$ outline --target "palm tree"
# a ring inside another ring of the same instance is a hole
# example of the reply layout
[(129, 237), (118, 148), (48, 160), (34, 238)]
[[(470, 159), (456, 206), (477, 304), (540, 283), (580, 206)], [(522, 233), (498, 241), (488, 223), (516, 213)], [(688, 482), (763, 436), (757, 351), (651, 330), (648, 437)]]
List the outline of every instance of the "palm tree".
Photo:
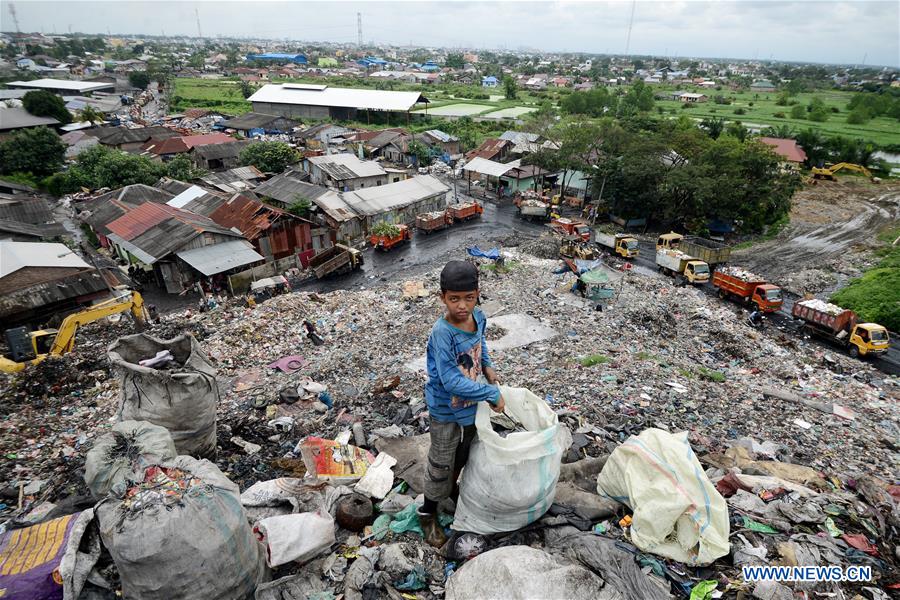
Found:
[(80, 120), (90, 122), (92, 125), (96, 122), (103, 122), (105, 118), (104, 114), (100, 111), (96, 109), (91, 106), (85, 106), (80, 112)]

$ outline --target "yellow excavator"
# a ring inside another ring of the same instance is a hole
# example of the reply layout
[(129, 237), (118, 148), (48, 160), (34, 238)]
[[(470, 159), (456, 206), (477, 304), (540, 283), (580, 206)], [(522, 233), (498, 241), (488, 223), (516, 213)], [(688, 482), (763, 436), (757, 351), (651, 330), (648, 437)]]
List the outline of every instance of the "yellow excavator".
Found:
[(0, 356), (0, 372), (15, 373), (23, 370), (30, 365), (36, 365), (50, 356), (60, 356), (71, 351), (74, 346), (75, 336), (79, 327), (111, 315), (130, 312), (134, 318), (137, 328), (142, 329), (145, 322), (143, 297), (137, 291), (128, 291), (125, 295), (107, 300), (65, 317), (58, 329), (49, 329), (29, 332), (25, 326), (8, 330), (5, 333), (10, 352), (10, 356)]
[(824, 179), (836, 181), (835, 173), (841, 170), (847, 170), (862, 173), (871, 180), (875, 180), (869, 170), (865, 167), (857, 164), (843, 162), (827, 167), (812, 167), (811, 174), (814, 179)]

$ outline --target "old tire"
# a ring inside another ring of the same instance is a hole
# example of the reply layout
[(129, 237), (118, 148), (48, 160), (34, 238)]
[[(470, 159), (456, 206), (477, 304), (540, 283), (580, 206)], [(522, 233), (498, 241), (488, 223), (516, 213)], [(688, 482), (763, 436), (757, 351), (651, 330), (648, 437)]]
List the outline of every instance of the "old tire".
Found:
[(848, 350), (849, 354), (852, 358), (859, 358), (859, 351), (858, 347), (854, 345), (850, 345)]
[(340, 526), (351, 531), (361, 532), (368, 525), (372, 523), (373, 519), (373, 506), (370, 499), (358, 493), (354, 493), (341, 499), (338, 503), (336, 513), (336, 520)]

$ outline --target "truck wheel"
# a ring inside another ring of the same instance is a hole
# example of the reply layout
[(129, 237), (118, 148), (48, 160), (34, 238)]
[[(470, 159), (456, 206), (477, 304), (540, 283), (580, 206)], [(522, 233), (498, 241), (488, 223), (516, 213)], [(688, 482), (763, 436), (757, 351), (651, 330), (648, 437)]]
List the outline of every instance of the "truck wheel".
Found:
[(725, 300), (727, 296), (727, 294), (723, 289), (719, 288), (717, 292), (717, 295), (720, 299)]
[(850, 345), (849, 350), (849, 355), (854, 358), (858, 358), (859, 356), (859, 350), (857, 346), (855, 345)]

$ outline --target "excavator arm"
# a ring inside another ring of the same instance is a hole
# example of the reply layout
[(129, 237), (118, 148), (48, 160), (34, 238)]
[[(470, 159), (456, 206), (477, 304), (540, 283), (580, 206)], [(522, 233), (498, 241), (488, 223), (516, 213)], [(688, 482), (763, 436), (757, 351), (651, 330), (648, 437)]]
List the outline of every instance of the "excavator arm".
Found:
[(47, 354), (40, 354), (31, 360), (23, 362), (16, 362), (0, 354), (0, 372), (15, 373), (23, 370), (30, 365), (35, 365), (45, 360), (49, 356), (59, 356), (71, 351), (74, 347), (75, 336), (79, 327), (111, 315), (130, 311), (134, 318), (138, 329), (142, 328), (145, 322), (145, 316), (143, 298), (139, 293), (131, 291), (127, 296), (108, 300), (68, 316), (63, 320), (58, 330), (52, 346)]
[(145, 321), (142, 296), (137, 292), (131, 292), (129, 297), (112, 299), (106, 301), (90, 307), (82, 311), (69, 315), (62, 322), (48, 355), (58, 356), (70, 352), (74, 347), (75, 336), (79, 327), (114, 314), (130, 311), (134, 317), (138, 328), (142, 327)]

